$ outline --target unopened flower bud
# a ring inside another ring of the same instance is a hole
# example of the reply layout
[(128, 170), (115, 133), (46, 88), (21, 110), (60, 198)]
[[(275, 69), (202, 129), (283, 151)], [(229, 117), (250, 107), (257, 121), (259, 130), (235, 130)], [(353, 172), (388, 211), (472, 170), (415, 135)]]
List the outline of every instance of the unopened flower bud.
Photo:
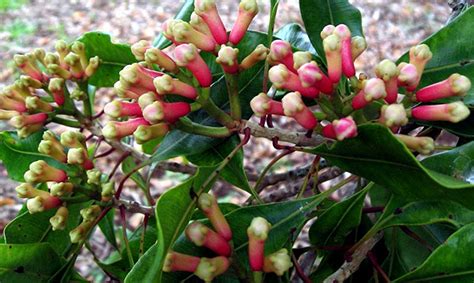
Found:
[(412, 47), (409, 52), (410, 61), (410, 64), (412, 64), (416, 67), (417, 71), (420, 76), (423, 74), (425, 67), (428, 61), (431, 60), (432, 56), (433, 56), (428, 45), (424, 44), (423, 44)]
[(77, 79), (82, 79), (84, 75), (84, 69), (81, 63), (81, 60), (79, 56), (75, 53), (70, 52), (64, 59), (64, 61), (69, 67), (69, 72), (70, 70), (72, 76)]
[(400, 71), (400, 73), (398, 77), (398, 85), (401, 86), (405, 87), (409, 91), (414, 91), (418, 85), (421, 75), (417, 70), (416, 66), (415, 66), (411, 64), (404, 63), (400, 63), (398, 67)]
[(162, 137), (164, 137), (169, 131), (170, 130), (168, 124), (164, 123), (160, 123), (148, 126), (143, 125), (138, 127), (136, 131), (133, 133), (137, 143), (139, 144), (143, 144), (150, 140)]
[(319, 90), (316, 88), (311, 86), (309, 87), (304, 87), (297, 74), (296, 74), (291, 71), (283, 64), (280, 64), (269, 69), (269, 79), (277, 89), (286, 89), (292, 91), (298, 91), (302, 95), (309, 98), (316, 98), (319, 94)]
[(177, 47), (174, 51), (175, 60), (178, 66), (184, 67), (193, 73), (194, 76), (202, 87), (209, 87), (212, 83), (212, 76), (211, 72), (209, 68), (205, 62), (199, 54), (197, 49), (195, 45), (191, 44), (182, 44)]
[(166, 53), (159, 49), (155, 48), (148, 48), (145, 53), (144, 57), (148, 65), (155, 64), (167, 71), (170, 72), (175, 73), (179, 71), (178, 67), (174, 61), (174, 60), (169, 57)]
[(462, 102), (458, 101), (458, 102), (449, 103), (449, 104), (428, 105), (424, 105), (416, 107), (411, 110), (411, 114), (413, 118), (420, 120), (429, 121), (447, 121), (453, 123), (457, 123), (465, 119), (470, 115), (470, 111), (468, 107)]
[(138, 98), (138, 103), (140, 107), (142, 110), (147, 106), (158, 100), (157, 95), (153, 92), (149, 92), (142, 95)]
[(229, 40), (233, 45), (237, 45), (241, 41), (249, 27), (253, 19), (259, 12), (258, 5), (256, 0), (241, 0), (239, 7), (239, 11), (237, 19), (235, 23), (229, 36)]
[(82, 68), (85, 69), (88, 65), (88, 59), (86, 55), (85, 44), (79, 41), (75, 41), (72, 45), (71, 47), (71, 51), (73, 52), (79, 57)]
[(192, 43), (198, 48), (205, 51), (211, 52), (215, 51), (217, 44), (213, 37), (202, 33), (196, 30), (188, 23), (181, 20), (174, 20), (171, 24), (172, 26), (173, 36), (176, 42), (181, 43)]
[(152, 47), (152, 46), (149, 41), (145, 40), (140, 40), (131, 46), (131, 49), (132, 53), (138, 61), (142, 61), (145, 60), (145, 53), (147, 50), (148, 49)]
[(271, 228), (271, 224), (265, 218), (259, 217), (253, 218), (251, 223), (247, 230), (247, 234), (249, 239), (248, 250), (249, 257), (250, 267), (252, 271), (262, 271), (264, 266), (264, 246)]
[(209, 28), (202, 18), (194, 12), (193, 11), (190, 17), (190, 21), (189, 22), (192, 27), (198, 31), (204, 34), (212, 36), (212, 34)]
[(310, 109), (305, 105), (299, 92), (292, 92), (285, 95), (282, 100), (282, 104), (285, 116), (294, 118), (298, 123), (306, 129), (310, 130), (314, 129), (317, 125), (317, 120)]
[(30, 96), (32, 97), (27, 97), (25, 100), (25, 105), (27, 109), (31, 112), (52, 112), (54, 108), (48, 103), (44, 101), (39, 97), (35, 96)]
[(45, 67), (46, 65), (44, 60), (45, 60), (46, 53), (44, 49), (40, 48), (35, 48), (33, 52), (33, 53), (37, 60), (43, 64)]
[(406, 111), (403, 105), (404, 104), (393, 104), (389, 105), (384, 105), (381, 110), (381, 113), (380, 122), (390, 128), (394, 127), (398, 127), (406, 125), (408, 123), (408, 119)]
[(199, 196), (197, 204), (199, 208), (206, 216), (210, 221), (212, 225), (218, 234), (222, 236), (226, 241), (230, 241), (232, 238), (232, 231), (228, 223), (218, 205), (217, 201), (215, 197), (207, 193), (203, 193)]
[(92, 205), (90, 206), (80, 210), (80, 213), (83, 219), (83, 221), (94, 221), (100, 214), (102, 210), (99, 205)]
[(352, 37), (351, 46), (352, 49), (351, 52), (353, 60), (356, 60), (367, 48), (367, 44), (366, 39), (360, 36), (354, 36), (356, 37)]
[(326, 39), (326, 38), (334, 33), (336, 27), (333, 25), (326, 25), (322, 30), (320, 34), (322, 40)]
[(32, 96), (29, 86), (21, 82), (21, 80), (17, 80), (14, 84), (6, 87), (3, 90), (0, 94), (1, 95), (20, 102), (24, 102), (26, 98), (27, 98)]
[(43, 124), (32, 124), (21, 128), (17, 130), (17, 133), (18, 137), (23, 138), (25, 138), (31, 135), (32, 134), (37, 132), (43, 128)]
[(99, 68), (100, 60), (98, 56), (96, 56), (89, 59), (89, 62), (84, 71), (85, 77), (88, 78), (92, 76), (97, 70)]
[(43, 125), (46, 121), (48, 119), (48, 115), (45, 113), (39, 113), (35, 114), (27, 115), (24, 114), (16, 116), (10, 119), (10, 125), (18, 129), (21, 128), (31, 125)]
[(128, 102), (116, 100), (115, 100), (105, 105), (104, 109), (104, 113), (109, 116), (113, 118), (127, 117), (134, 116), (142, 116), (142, 111), (138, 103), (136, 102)]
[(298, 51), (293, 54), (294, 66), (293, 66), (295, 70), (297, 70), (302, 66), (312, 61), (312, 55), (310, 52), (304, 51)]
[(385, 98), (385, 101), (390, 104), (397, 102), (398, 94), (398, 76), (400, 72), (395, 63), (387, 59), (385, 59), (379, 63), (376, 67), (375, 72), (378, 78), (382, 79), (384, 81), (385, 87), (387, 94)]
[(86, 240), (86, 238), (89, 233), (89, 232), (93, 225), (93, 221), (83, 221), (81, 224), (74, 229), (70, 231), (69, 235), (70, 237), (71, 243), (76, 244), (81, 242), (82, 241)]
[(340, 37), (334, 34), (327, 36), (323, 41), (323, 45), (325, 52), (326, 57), (328, 66), (328, 75), (330, 79), (333, 83), (338, 83), (341, 78), (342, 72), (342, 61), (341, 50), (342, 46)]
[(223, 256), (212, 258), (201, 258), (201, 259), (194, 273), (195, 275), (206, 282), (213, 282), (214, 278), (222, 274), (227, 271), (230, 265), (229, 259)]
[(44, 62), (46, 67), (50, 65), (60, 65), (59, 56), (57, 54), (48, 52), (45, 56), (44, 58)]
[(352, 57), (352, 46), (351, 32), (349, 28), (344, 24), (340, 24), (335, 28), (334, 33), (336, 35), (340, 38), (341, 42), (341, 46), (342, 68), (342, 72), (346, 77), (350, 78), (355, 76), (355, 72), (354, 61)]
[(338, 141), (342, 141), (348, 138), (352, 138), (356, 137), (358, 133), (356, 124), (352, 117), (348, 116), (350, 117), (343, 118), (339, 120), (335, 120), (330, 124), (323, 128), (323, 135), (328, 138), (337, 139)]
[(395, 135), (399, 140), (407, 146), (410, 150), (418, 152), (422, 154), (427, 155), (431, 153), (435, 150), (435, 146), (434, 141), (432, 138), (428, 137), (417, 137), (405, 135)]
[(191, 242), (200, 247), (203, 246), (215, 252), (216, 254), (228, 257), (231, 253), (231, 248), (228, 242), (221, 236), (210, 228), (199, 222), (196, 221), (188, 225), (185, 232), (186, 236)]
[(93, 162), (89, 159), (88, 154), (86, 149), (82, 148), (70, 148), (67, 154), (67, 163), (69, 164), (82, 166), (85, 170), (89, 170), (93, 168), (94, 166)]
[(50, 225), (51, 223), (52, 229), (53, 231), (60, 230), (64, 230), (66, 227), (68, 217), (69, 213), (68, 209), (65, 207), (63, 206), (59, 208), (54, 216), (49, 219)]
[(264, 272), (269, 273), (273, 272), (274, 273), (278, 276), (283, 276), (283, 274), (289, 270), (293, 265), (290, 257), (288, 253), (288, 250), (283, 248), (276, 252), (266, 257), (265, 257), (263, 270)]
[(10, 110), (4, 110), (0, 109), (0, 120), (9, 120), (14, 117), (18, 115), (20, 115), (20, 113), (16, 111)]
[(109, 140), (119, 140), (127, 136), (132, 135), (135, 130), (141, 125), (149, 125), (149, 122), (143, 118), (137, 118), (123, 122), (117, 122), (109, 121), (106, 125), (102, 130), (104, 137)]
[(69, 46), (68, 45), (65, 41), (61, 40), (58, 40), (55, 44), (55, 48), (59, 55), (59, 61), (62, 68), (67, 68), (67, 64), (65, 63), (64, 59), (70, 52)]
[(352, 102), (352, 106), (354, 110), (362, 109), (363, 108), (372, 102), (379, 99), (385, 98), (387, 94), (385, 88), (384, 81), (378, 78), (373, 78), (368, 80), (364, 81), (363, 85), (363, 89), (353, 98)]
[(42, 140), (38, 146), (38, 150), (39, 152), (49, 156), (61, 162), (65, 162), (67, 161), (67, 157), (62, 146), (60, 144), (53, 142), (55, 141)]
[(35, 188), (30, 184), (28, 183), (23, 183), (18, 186), (15, 189), (18, 198), (33, 198), (38, 196), (43, 197), (49, 197), (49, 193)]
[(154, 79), (154, 83), (157, 94), (162, 95), (173, 94), (181, 96), (194, 100), (197, 98), (197, 91), (192, 86), (185, 83), (166, 74), (162, 76)]
[(282, 103), (274, 100), (270, 98), (267, 94), (263, 93), (261, 93), (255, 97), (251, 100), (250, 105), (253, 111), (257, 117), (262, 117), (269, 114), (278, 115), (283, 116), (284, 114)]
[(258, 63), (266, 59), (269, 53), (269, 49), (262, 44), (259, 44), (248, 56), (244, 58), (240, 64), (240, 69), (245, 70), (249, 69)]
[(68, 80), (72, 78), (72, 74), (66, 69), (56, 64), (50, 64), (47, 66), (47, 70), (49, 74), (55, 75), (65, 80)]
[(201, 260), (201, 258), (193, 256), (183, 254), (175, 252), (169, 252), (166, 256), (163, 267), (163, 272), (174, 272), (178, 271), (191, 272), (195, 272)]
[(110, 201), (115, 193), (115, 183), (113, 182), (107, 182), (109, 183), (102, 184), (101, 197), (101, 201), (105, 202)]
[(131, 91), (136, 93), (140, 95), (149, 91), (154, 91), (153, 79), (154, 79), (163, 75), (163, 73), (147, 69), (137, 63), (127, 66), (120, 71), (120, 81), (122, 82), (122, 86), (127, 88)]
[(24, 179), (29, 183), (34, 183), (51, 182), (49, 181), (56, 182), (63, 182), (67, 180), (67, 175), (65, 171), (58, 169), (48, 165), (44, 160), (40, 160), (34, 162), (30, 164), (29, 169), (24, 175)]
[(5, 95), (0, 95), (0, 109), (14, 111), (19, 112), (21, 113), (26, 112), (27, 109), (25, 103), (21, 101), (19, 101), (9, 98)]
[(18, 81), (18, 83), (22, 86), (26, 88), (29, 87), (36, 89), (42, 88), (43, 87), (43, 83), (40, 81), (29, 76), (22, 75)]
[(444, 98), (455, 96), (465, 96), (471, 87), (471, 81), (466, 77), (459, 74), (452, 74), (449, 78), (441, 82), (433, 84), (429, 86), (423, 88), (417, 91), (416, 96), (417, 101), (424, 102), (428, 102), (439, 99)]
[(293, 53), (291, 45), (289, 42), (282, 40), (277, 40), (273, 41), (270, 47), (270, 51), (269, 55), (270, 63), (274, 65), (280, 64), (284, 64), (287, 68), (289, 70), (292, 72), (296, 73), (296, 69), (294, 68), (294, 64)]
[(311, 87), (311, 86), (315, 87), (325, 94), (332, 94), (334, 89), (333, 84), (329, 78), (322, 71), (319, 67), (316, 62), (312, 61), (301, 66), (298, 70), (298, 75), (303, 87)]
[(85, 137), (81, 132), (75, 131), (66, 131), (61, 134), (60, 141), (60, 143), (64, 146), (71, 148), (85, 148)]
[(222, 45), (218, 53), (216, 60), (217, 63), (220, 64), (226, 73), (233, 74), (237, 73), (239, 70), (239, 65), (237, 59), (238, 54), (239, 50), (237, 48), (233, 48), (225, 45)]
[(87, 183), (90, 184), (100, 185), (101, 178), (102, 172), (97, 169), (92, 169), (87, 171), (86, 170), (87, 179)]
[(60, 106), (62, 106), (65, 102), (64, 88), (65, 86), (65, 80), (61, 78), (52, 78), (49, 83), (48, 89), (52, 94), (54, 101)]
[(72, 194), (74, 189), (74, 185), (72, 183), (66, 182), (61, 182), (59, 183), (55, 183), (50, 186), (50, 191), (51, 195), (59, 197), (64, 197), (68, 196)]
[(194, 2), (195, 8), (194, 12), (198, 15), (205, 21), (211, 32), (215, 40), (219, 44), (224, 44), (228, 42), (227, 33), (225, 27), (218, 13), (216, 5), (214, 0), (197, 0)]
[(146, 120), (152, 124), (155, 124), (164, 121), (170, 123), (174, 123), (182, 117), (183, 117), (190, 113), (191, 109), (190, 105), (188, 103), (182, 102), (167, 103), (167, 102), (156, 101), (148, 106), (143, 110), (143, 116)]
[(58, 198), (50, 195), (48, 196), (37, 196), (33, 198), (28, 199), (26, 203), (27, 208), (30, 214), (38, 213), (41, 212), (45, 211), (58, 207), (62, 204), (62, 201)]
[(18, 54), (14, 56), (14, 61), (17, 67), (20, 68), (23, 73), (39, 81), (44, 81), (44, 77), (42, 73), (39, 69), (35, 62), (29, 59), (27, 55), (18, 55)]
[(70, 94), (71, 99), (78, 101), (83, 101), (87, 99), (87, 93), (83, 91), (79, 88), (75, 88)]
[[(117, 81), (114, 85), (114, 89), (119, 97), (121, 98), (132, 99), (137, 99), (143, 94), (141, 93), (146, 93), (146, 91), (144, 92), (140, 89), (137, 90), (140, 92), (136, 93), (130, 90), (130, 85), (127, 83), (126, 82), (124, 83), (120, 81)], [(133, 89), (136, 90), (138, 89)]]

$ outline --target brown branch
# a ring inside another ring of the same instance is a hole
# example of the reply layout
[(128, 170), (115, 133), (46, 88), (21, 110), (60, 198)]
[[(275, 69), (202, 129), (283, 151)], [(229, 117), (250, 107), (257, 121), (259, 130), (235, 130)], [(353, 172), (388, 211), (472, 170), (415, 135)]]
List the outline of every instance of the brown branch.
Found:
[(141, 213), (141, 214), (153, 216), (154, 214), (154, 207), (141, 205), (141, 204), (135, 201), (127, 200), (121, 200), (123, 199), (118, 200), (114, 198), (114, 206), (117, 207), (123, 206), (128, 212), (133, 213)]
[(343, 282), (350, 277), (353, 273), (357, 271), (363, 261), (366, 257), (367, 253), (372, 250), (375, 245), (383, 238), (383, 232), (378, 232), (374, 237), (370, 238), (359, 246), (352, 255), (350, 261), (346, 260), (340, 268), (334, 273), (328, 277), (322, 282), (327, 283), (335, 283), (339, 282), (339, 283)]

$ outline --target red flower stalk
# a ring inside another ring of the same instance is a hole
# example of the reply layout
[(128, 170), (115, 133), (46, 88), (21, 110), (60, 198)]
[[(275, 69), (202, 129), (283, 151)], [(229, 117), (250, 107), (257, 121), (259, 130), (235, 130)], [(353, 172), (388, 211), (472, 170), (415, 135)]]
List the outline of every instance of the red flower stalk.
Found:
[(69, 164), (78, 165), (82, 166), (85, 170), (89, 170), (93, 168), (94, 168), (94, 166), (93, 162), (89, 159), (88, 154), (86, 149), (82, 148), (70, 148), (67, 154), (67, 163)]
[(212, 83), (212, 76), (211, 72), (209, 68), (205, 62), (199, 54), (197, 49), (195, 45), (191, 44), (183, 44), (179, 46), (174, 50), (175, 61), (179, 66), (184, 67), (191, 71), (202, 87), (209, 87)]
[(164, 121), (172, 124), (179, 120), (180, 118), (185, 116), (190, 113), (191, 109), (190, 105), (185, 102), (179, 102), (169, 103), (160, 101), (156, 101), (148, 106), (143, 110), (143, 116), (145, 120), (152, 124), (160, 123)]
[(447, 121), (453, 123), (457, 123), (465, 119), (470, 115), (470, 111), (468, 107), (462, 102), (454, 102), (448, 104), (428, 105), (424, 105), (416, 107), (411, 110), (411, 116), (416, 119), (420, 120), (429, 121)]
[(430, 50), (429, 46), (425, 44), (421, 44), (413, 47), (409, 50), (410, 64), (411, 64), (415, 66), (419, 75), (419, 77), (418, 82), (415, 84), (418, 85), (427, 63), (432, 57), (432, 53)]
[(192, 12), (189, 23), (193, 28), (202, 33), (207, 35), (212, 36), (212, 34), (209, 28), (202, 18), (194, 12)]
[(111, 140), (118, 140), (126, 136), (132, 135), (140, 125), (149, 125), (148, 121), (143, 118), (137, 118), (123, 122), (118, 122), (112, 121), (108, 122), (106, 126), (103, 128), (102, 132), (105, 138)]
[(137, 102), (128, 102), (116, 100), (115, 100), (105, 105), (104, 109), (104, 113), (113, 118), (116, 118), (133, 116), (137, 117), (138, 116), (142, 116), (142, 110)]
[(202, 18), (209, 28), (215, 40), (219, 45), (227, 43), (228, 39), (226, 30), (224, 25), (220, 17), (214, 0), (196, 0), (194, 4), (195, 4), (195, 10), (194, 12)]
[(293, 58), (294, 64), (293, 66), (295, 70), (297, 70), (302, 66), (312, 61), (312, 55), (310, 52), (304, 51), (298, 51), (293, 54)]
[(312, 62), (302, 65), (298, 70), (298, 74), (299, 78), (302, 83), (303, 87), (307, 87), (314, 86), (322, 92), (326, 94), (332, 94), (334, 89), (332, 81), (325, 75), (319, 67), (316, 62), (312, 61)]
[(149, 41), (145, 40), (140, 40), (132, 45), (131, 48), (132, 53), (138, 61), (142, 61), (145, 60), (145, 53), (149, 48), (153, 48), (152, 47)]
[(198, 48), (202, 50), (210, 52), (214, 52), (217, 46), (217, 44), (213, 37), (202, 33), (196, 30), (188, 23), (181, 20), (175, 20), (170, 23), (172, 32), (174, 39), (178, 44), (187, 43), (192, 43)]
[(199, 208), (206, 216), (210, 221), (212, 225), (218, 234), (222, 236), (226, 241), (230, 241), (232, 238), (232, 231), (228, 223), (218, 205), (217, 201), (214, 196), (207, 193), (204, 193), (199, 196), (197, 204)]
[(367, 48), (367, 43), (365, 39), (363, 37), (359, 36), (354, 36), (356, 37), (352, 37), (351, 43), (352, 51), (351, 49), (352, 59), (355, 61)]
[(143, 144), (153, 139), (165, 136), (169, 131), (170, 130), (168, 124), (164, 123), (159, 123), (153, 125), (147, 126), (143, 125), (139, 126), (135, 132), (134, 131), (134, 136), (138, 144)]
[[(18, 115), (20, 115), (20, 113), (16, 111), (10, 110), (4, 110), (0, 109), (0, 120), (9, 120), (14, 117)], [(0, 100), (1, 102), (1, 98)]]
[(334, 33), (336, 27), (333, 25), (326, 25), (322, 30), (320, 34), (322, 40), (326, 39), (326, 38)]
[(283, 64), (281, 64), (272, 67), (269, 71), (269, 78), (275, 87), (279, 89), (286, 89), (292, 91), (297, 91), (306, 97), (311, 98), (316, 98), (319, 94), (319, 90), (312, 86), (308, 87), (304, 87), (297, 74), (296, 74), (291, 71)]
[(312, 111), (305, 105), (299, 92), (292, 92), (285, 95), (282, 100), (282, 104), (285, 116), (294, 118), (301, 126), (308, 130), (314, 129), (317, 125), (317, 120)]
[(228, 46), (222, 45), (220, 51), (219, 49), (218, 55), (216, 59), (216, 62), (221, 65), (225, 73), (232, 74), (236, 74), (239, 70), (239, 64), (237, 60), (239, 58), (237, 58), (239, 50), (237, 48), (233, 48)]
[(404, 104), (393, 104), (389, 105), (384, 105), (381, 110), (381, 115), (379, 121), (383, 124), (390, 128), (394, 128), (395, 127), (397, 128), (405, 125), (408, 123), (408, 119), (406, 111), (403, 105)]
[(206, 282), (213, 282), (214, 278), (222, 274), (227, 271), (230, 265), (229, 259), (223, 256), (212, 258), (202, 258), (194, 274), (201, 279)]
[(289, 270), (293, 265), (287, 249), (280, 249), (280, 250), (266, 257), (265, 256), (263, 271), (267, 273), (269, 273), (273, 272), (274, 273), (278, 276), (283, 276), (283, 274)]
[(155, 89), (153, 82), (153, 78), (154, 79), (163, 75), (163, 73), (154, 71), (149, 69), (147, 69), (137, 63), (127, 66), (122, 70), (120, 72), (120, 80), (122, 83), (122, 85), (128, 87), (129, 90), (136, 93), (140, 95), (149, 91), (154, 91)]
[(46, 78), (40, 70), (36, 63), (36, 59), (34, 55), (33, 54), (19, 55), (18, 54), (14, 56), (14, 61), (17, 67), (21, 69), (21, 71), (36, 80), (43, 82), (47, 79)]
[(245, 70), (249, 69), (258, 63), (266, 59), (269, 53), (269, 49), (262, 44), (259, 44), (248, 56), (244, 58), (240, 64), (240, 68), (241, 70)]
[(341, 42), (341, 46), (342, 68), (342, 72), (346, 77), (350, 78), (355, 76), (355, 70), (354, 61), (352, 57), (352, 43), (351, 32), (349, 28), (344, 24), (340, 24), (335, 28), (334, 33), (336, 35), (340, 38)]
[(237, 19), (235, 23), (229, 36), (229, 40), (233, 45), (237, 45), (241, 41), (249, 27), (254, 17), (258, 14), (259, 10), (257, 5), (256, 0), (241, 0), (239, 7), (239, 11)]
[(24, 175), (25, 182), (32, 183), (57, 182), (65, 182), (68, 178), (67, 173), (64, 171), (53, 167), (48, 165), (44, 160), (40, 160), (34, 162), (30, 164), (29, 169)]
[(217, 233), (203, 224), (197, 221), (196, 221), (187, 226), (185, 233), (187, 238), (193, 243), (197, 246), (201, 247), (203, 246), (211, 250), (217, 254), (223, 256), (229, 257), (232, 251), (231, 247), (227, 241), (221, 236)]
[(342, 141), (348, 138), (352, 138), (356, 137), (358, 133), (357, 130), (357, 126), (353, 118), (349, 116), (350, 117), (343, 118), (339, 120), (335, 120), (323, 128), (322, 132), (325, 137), (333, 139), (337, 139), (338, 141)]
[(398, 76), (400, 72), (395, 63), (387, 59), (385, 59), (379, 63), (376, 67), (375, 72), (378, 78), (382, 79), (384, 82), (387, 95), (385, 98), (385, 101), (390, 104), (396, 103), (398, 96)]
[(418, 73), (416, 66), (402, 62), (402, 63), (399, 64), (398, 68), (400, 72), (398, 78), (398, 85), (401, 86), (405, 87), (410, 92), (415, 90), (418, 85), (420, 78), (421, 73)]
[(327, 61), (328, 67), (328, 75), (330, 79), (333, 83), (338, 83), (341, 78), (342, 74), (342, 61), (341, 48), (342, 50), (341, 40), (338, 35), (332, 34), (327, 37), (323, 40), (323, 44)]
[(178, 271), (191, 272), (195, 272), (201, 260), (201, 258), (180, 253), (176, 252), (169, 252), (166, 257), (163, 268), (163, 272), (174, 272)]
[(280, 40), (277, 40), (273, 41), (270, 47), (270, 50), (269, 57), (271, 65), (284, 64), (291, 72), (296, 73), (294, 66), (293, 51), (290, 43), (286, 41)]
[(197, 98), (197, 92), (195, 88), (177, 79), (175, 79), (170, 76), (166, 74), (162, 76), (155, 79), (154, 82), (156, 92), (160, 95), (174, 94), (194, 100)]
[(247, 230), (247, 234), (249, 239), (248, 250), (250, 267), (252, 271), (262, 271), (264, 266), (264, 257), (265, 259), (264, 250), (264, 246), (271, 228), (271, 224), (265, 219), (261, 217), (254, 217), (250, 225)]
[(353, 98), (352, 102), (352, 106), (354, 110), (362, 109), (373, 101), (380, 99), (385, 98), (387, 93), (386, 93), (384, 81), (377, 78), (373, 78), (368, 80), (364, 81), (363, 85), (363, 89)]
[(51, 157), (59, 161), (64, 163), (67, 162), (67, 157), (64, 151), (64, 147), (61, 144), (56, 138), (52, 132), (48, 131), (47, 131), (43, 134), (43, 138), (38, 147), (38, 152), (42, 153)]
[(449, 78), (441, 82), (439, 82), (423, 88), (417, 91), (416, 96), (417, 101), (424, 102), (428, 102), (439, 99), (444, 98), (455, 96), (465, 96), (471, 87), (471, 83), (468, 78), (459, 74), (452, 74)]
[(21, 128), (31, 125), (37, 125), (35, 124), (43, 125), (46, 121), (48, 119), (48, 115), (45, 113), (36, 113), (38, 114), (24, 115), (26, 114), (16, 116), (11, 119), (9, 124), (18, 129)]
[(32, 97), (27, 97), (25, 100), (25, 105), (29, 112), (52, 112), (54, 109), (50, 104), (44, 101), (39, 97), (35, 96), (30, 96)]
[(407, 146), (410, 150), (418, 152), (422, 154), (427, 155), (433, 152), (435, 148), (434, 140), (430, 137), (417, 137), (406, 135), (395, 135), (399, 140)]
[(62, 205), (62, 201), (57, 197), (51, 196), (49, 193), (47, 197), (39, 196), (32, 198), (27, 200), (26, 205), (29, 212), (31, 214), (37, 213), (49, 210), (55, 208), (56, 208)]
[(28, 111), (24, 102), (15, 100), (7, 97), (7, 96), (2, 94), (1, 96), (0, 94), (0, 109), (14, 111), (22, 113)]
[(60, 78), (52, 78), (49, 83), (49, 84), (48, 88), (51, 93), (56, 104), (60, 106), (64, 105), (65, 101), (64, 88), (65, 83), (64, 79)]
[(179, 70), (176, 64), (173, 59), (164, 52), (161, 50), (157, 48), (150, 48), (148, 49), (147, 49), (144, 56), (146, 61), (149, 66), (153, 64), (155, 64), (167, 71), (173, 73), (175, 73), (179, 71)]
[(284, 114), (282, 103), (278, 101), (276, 101), (272, 99), (265, 93), (260, 93), (260, 94), (256, 96), (251, 100), (250, 105), (253, 111), (257, 117), (262, 117), (269, 114), (283, 116)]

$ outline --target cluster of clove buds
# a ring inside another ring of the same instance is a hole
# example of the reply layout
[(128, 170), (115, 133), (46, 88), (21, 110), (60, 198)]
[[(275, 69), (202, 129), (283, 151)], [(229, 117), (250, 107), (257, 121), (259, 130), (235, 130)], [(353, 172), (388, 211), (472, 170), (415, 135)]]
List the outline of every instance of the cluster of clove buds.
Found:
[[(409, 118), (421, 121), (444, 121), (456, 123), (466, 119), (470, 114), (469, 108), (461, 101), (442, 104), (436, 104), (437, 100), (453, 97), (461, 97), (467, 94), (471, 87), (471, 81), (461, 74), (453, 74), (444, 81), (418, 89), (426, 65), (432, 57), (430, 49), (425, 43), (409, 49), (409, 63), (403, 62), (398, 65), (387, 59), (377, 65), (375, 70), (376, 78), (369, 78), (363, 73), (357, 80), (354, 61), (366, 48), (366, 41), (360, 36), (351, 37), (351, 32), (346, 25), (341, 24), (337, 26), (327, 25), (321, 33), (327, 64), (327, 75), (314, 59), (312, 53), (299, 51), (294, 52), (289, 42), (277, 40), (271, 44), (268, 60), (273, 67), (269, 71), (269, 77), (274, 89), (288, 91), (281, 100), (274, 99), (266, 93), (262, 93), (251, 100), (251, 106), (256, 116), (278, 115), (292, 118), (306, 130), (315, 130), (327, 138), (340, 141), (357, 136), (357, 125), (367, 121), (356, 121), (354, 113), (377, 101), (381, 112), (378, 122), (387, 126), (395, 133), (408, 123)], [(433, 139), (398, 135), (396, 136), (412, 150), (427, 154), (434, 149)], [(353, 93), (341, 98), (334, 94), (343, 75), (350, 80)], [(315, 104), (323, 113), (312, 111), (307, 103)], [(319, 125), (317, 117), (332, 118), (328, 121), (324, 119)], [(404, 89), (404, 95), (399, 94), (400, 88)], [(336, 104), (342, 104), (339, 109), (335, 109)], [(418, 105), (422, 103), (436, 103), (428, 105)]]
[[(172, 251), (167, 254), (164, 264), (163, 271), (168, 272), (175, 272), (180, 271), (191, 272), (206, 282), (210, 282), (216, 277), (226, 272), (232, 262), (228, 259), (232, 256), (233, 250), (231, 243), (232, 239), (232, 231), (225, 217), (219, 207), (216, 198), (210, 194), (206, 193), (202, 193), (199, 197), (197, 203), (198, 207), (212, 225), (213, 229), (199, 221), (194, 221), (187, 226), (185, 233), (187, 239), (197, 246), (206, 248), (210, 250), (218, 256), (213, 258), (202, 258)], [(281, 277), (292, 265), (291, 260), (286, 249), (282, 249), (270, 255), (265, 256), (264, 251), (264, 246), (271, 228), (271, 224), (265, 219), (261, 217), (256, 217), (252, 221), (247, 231), (249, 242), (249, 257), (250, 269), (254, 272), (259, 272), (274, 273)]]
[(38, 131), (47, 123), (58, 114), (65, 114), (60, 112), (68, 98), (79, 100), (84, 100), (86, 95), (79, 87), (70, 93), (66, 87), (66, 81), (70, 80), (80, 83), (92, 76), (99, 66), (99, 57), (87, 59), (85, 45), (81, 42), (77, 41), (70, 45), (63, 41), (58, 41), (55, 45), (57, 53), (46, 52), (42, 49), (36, 49), (32, 52), (22, 55), (14, 55), (14, 62), (24, 75), (23, 75), (11, 85), (0, 91), (0, 120), (9, 120), (11, 125), (17, 129), (19, 137), (26, 137), (33, 133)]
[[(101, 172), (95, 168), (89, 155), (84, 135), (80, 132), (72, 131), (63, 132), (59, 139), (52, 131), (45, 131), (38, 147), (39, 152), (50, 158), (36, 161), (30, 164), (29, 169), (24, 175), (25, 183), (19, 185), (16, 189), (18, 197), (27, 199), (26, 206), (31, 214), (58, 208), (56, 214), (49, 219), (53, 230), (62, 230), (66, 228), (69, 212), (67, 206), (69, 200), (73, 199), (74, 191), (79, 190), (82, 194), (86, 194), (100, 201), (107, 202), (111, 200), (114, 193), (114, 183), (104, 179)], [(84, 222), (70, 232), (71, 242), (76, 243), (85, 238), (95, 219), (99, 216), (101, 209), (99, 205), (93, 205), (84, 209), (80, 212)]]

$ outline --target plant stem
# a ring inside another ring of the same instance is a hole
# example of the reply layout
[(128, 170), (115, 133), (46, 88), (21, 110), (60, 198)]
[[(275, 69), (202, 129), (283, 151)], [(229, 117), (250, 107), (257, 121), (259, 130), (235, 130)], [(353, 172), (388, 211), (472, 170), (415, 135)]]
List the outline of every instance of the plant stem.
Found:
[(185, 117), (186, 118), (182, 118), (175, 124), (176, 128), (185, 132), (211, 137), (218, 138), (224, 138), (230, 136), (233, 132), (226, 127), (215, 127), (207, 126), (192, 122), (190, 119)]
[(305, 191), (306, 191), (307, 186), (310, 179), (315, 173), (317, 177), (319, 164), (321, 159), (320, 155), (317, 155), (314, 160), (309, 171), (304, 180), (302, 186), (301, 186), (296, 198), (299, 199), (303, 196)]
[(122, 230), (123, 242), (126, 248), (128, 260), (129, 260), (130, 265), (131, 269), (134, 265), (134, 261), (129, 242), (127, 235), (127, 230), (126, 226), (127, 224), (126, 219), (125, 208), (124, 206), (120, 206), (119, 208), (120, 212), (120, 216), (122, 224)]
[(228, 91), (230, 105), (231, 113), (231, 117), (235, 120), (240, 120), (241, 118), (242, 113), (239, 96), (238, 75), (239, 74), (229, 74), (225, 73), (225, 78)]
[(90, 95), (87, 82), (79, 82), (78, 84), (80, 89), (85, 93), (87, 94), (87, 97), (84, 101), (83, 99), (84, 112), (85, 116), (89, 119), (92, 115), (92, 106), (90, 100)]
[(210, 88), (206, 88), (202, 89), (200, 94), (197, 100), (201, 105), (202, 107), (206, 112), (220, 123), (228, 128), (234, 128), (236, 123), (234, 121), (231, 116), (230, 116), (218, 107), (214, 102), (210, 96)]
[(52, 122), (66, 126), (76, 128), (81, 128), (81, 124), (80, 122), (67, 119), (56, 116), (52, 118)]
[(262, 283), (263, 281), (263, 272), (259, 271), (254, 271), (253, 273), (252, 271), (253, 283)]

